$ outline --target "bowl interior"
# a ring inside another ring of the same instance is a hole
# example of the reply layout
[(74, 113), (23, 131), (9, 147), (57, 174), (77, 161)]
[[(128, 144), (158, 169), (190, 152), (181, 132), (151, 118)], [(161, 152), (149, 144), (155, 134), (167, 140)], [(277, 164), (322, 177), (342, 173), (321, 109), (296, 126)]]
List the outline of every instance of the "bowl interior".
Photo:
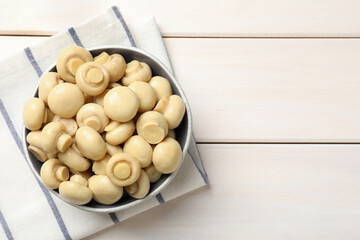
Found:
[[(152, 56), (140, 50), (129, 47), (104, 47), (91, 50), (89, 50), (94, 57), (104, 51), (110, 54), (118, 53), (124, 57), (127, 63), (133, 60), (136, 60), (147, 63), (151, 68), (153, 76), (161, 76), (169, 80), (174, 93), (182, 97), (186, 107), (186, 111), (183, 119), (179, 127), (175, 129), (176, 137), (183, 151), (183, 160), (186, 154), (189, 142), (191, 126), (191, 119), (189, 107), (187, 101), (183, 92), (172, 75), (161, 62)], [(143, 199), (137, 200), (128, 196), (125, 191), (123, 197), (115, 204), (106, 206), (98, 203), (93, 200), (89, 203), (83, 206), (74, 205), (70, 202), (67, 202), (74, 206), (88, 211), (97, 212), (113, 212), (125, 209), (136, 205), (160, 193), (171, 181), (176, 176), (177, 171), (170, 174), (164, 174), (156, 183), (152, 183), (150, 189), (149, 194)], [(42, 163), (37, 160), (27, 149), (29, 145), (26, 141), (26, 137), (29, 132), (29, 130), (24, 127), (23, 141), (26, 148), (25, 151), (35, 176), (40, 179), (40, 170)], [(66, 202), (60, 195), (57, 190), (49, 190), (53, 193)], [(56, 72), (56, 66), (54, 65), (45, 72)], [(38, 90), (36, 90), (34, 96), (38, 97)], [(180, 165), (181, 167), (182, 161)]]

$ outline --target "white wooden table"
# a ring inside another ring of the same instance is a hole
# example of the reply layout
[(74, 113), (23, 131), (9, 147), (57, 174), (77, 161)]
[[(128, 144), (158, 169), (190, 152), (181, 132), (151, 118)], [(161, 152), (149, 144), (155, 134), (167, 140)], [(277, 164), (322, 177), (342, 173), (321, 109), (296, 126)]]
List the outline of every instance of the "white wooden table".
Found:
[(110, 0), (105, 2), (100, 0), (25, 1), (1, 0), (0, 5), (0, 51), (3, 57), (82, 21), (113, 5), (118, 5), (125, 15), (133, 13), (142, 8), (155, 17), (162, 33), (177, 77), (184, 89), (192, 107), (194, 122), (194, 129), (210, 180), (210, 186), (184, 196), (136, 216), (86, 239), (123, 239), (360, 239), (360, 13), (360, 2), (355, 0), (291, 0), (224, 0), (220, 1), (194, 0), (173, 1), (159, 0)]

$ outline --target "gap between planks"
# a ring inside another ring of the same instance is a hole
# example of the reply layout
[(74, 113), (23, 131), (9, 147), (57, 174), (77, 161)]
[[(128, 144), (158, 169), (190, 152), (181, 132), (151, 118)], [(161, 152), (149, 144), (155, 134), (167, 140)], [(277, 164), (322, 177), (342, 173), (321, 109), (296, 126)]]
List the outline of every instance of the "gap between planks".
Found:
[[(163, 38), (176, 38), (183, 39), (181, 38), (198, 39), (360, 39), (360, 36), (354, 37), (334, 37), (328, 36), (322, 37), (318, 37), (302, 36), (298, 37), (294, 36), (295, 37), (287, 36), (289, 37), (284, 37), (278, 36), (280, 37), (270, 36), (267, 37), (263, 36), (253, 36), (249, 37), (239, 36), (230, 36), (232, 37), (226, 36), (184, 36), (180, 35), (178, 36), (174, 35), (172, 36), (163, 36)], [(37, 34), (17, 33), (0, 33), (0, 37), (50, 37), (54, 35), (52, 34)]]
[(213, 144), (220, 145), (246, 145), (257, 144), (264, 145), (268, 144), (287, 145), (359, 145), (360, 143), (360, 142), (214, 142), (216, 141), (212, 142), (197, 141), (196, 143), (198, 144), (207, 145)]

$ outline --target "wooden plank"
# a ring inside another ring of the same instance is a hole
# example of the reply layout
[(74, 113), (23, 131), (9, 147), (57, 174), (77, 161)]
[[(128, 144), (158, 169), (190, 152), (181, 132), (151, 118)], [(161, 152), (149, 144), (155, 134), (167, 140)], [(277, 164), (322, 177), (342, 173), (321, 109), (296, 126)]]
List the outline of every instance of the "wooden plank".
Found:
[(358, 224), (360, 220), (360, 162), (358, 157), (360, 153), (360, 145), (284, 145), (280, 144), (219, 145), (199, 145), (210, 180), (210, 187), (199, 190), (138, 215), (115, 226), (85, 239), (87, 240), (114, 239), (118, 236), (128, 239), (270, 239), (358, 239), (360, 235)]
[(153, 1), (141, 0), (137, 1), (129, 0), (109, 0), (105, 2), (100, 0), (76, 0), (51, 1), (35, 0), (30, 1), (10, 0), (2, 0), (0, 4), (0, 34), (53, 34), (85, 20), (95, 15), (113, 5), (119, 5), (126, 17), (135, 17), (147, 14), (155, 17), (164, 36), (205, 36), (250, 37), (354, 37), (360, 37), (360, 16), (358, 12), (360, 2), (355, 0), (344, 1), (340, 0), (329, 0), (325, 2), (321, 0), (304, 1), (300, 0), (276, 0), (272, 1), (264, 0), (224, 0), (220, 2), (204, 0), (193, 1), (191, 0), (175, 1), (157, 0)]
[[(177, 77), (184, 89), (192, 107), (195, 135), (200, 142), (360, 142), (360, 69), (358, 65), (360, 58), (360, 40), (353, 39), (193, 39), (164, 39)], [(36, 41), (36, 38), (0, 37), (0, 51), (5, 54), (12, 52), (19, 46), (23, 47)]]

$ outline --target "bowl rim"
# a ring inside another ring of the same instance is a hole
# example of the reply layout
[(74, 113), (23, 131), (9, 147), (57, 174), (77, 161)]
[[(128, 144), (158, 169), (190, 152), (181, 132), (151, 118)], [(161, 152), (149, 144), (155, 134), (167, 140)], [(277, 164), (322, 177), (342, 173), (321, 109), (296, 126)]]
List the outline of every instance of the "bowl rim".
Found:
[[(110, 49), (131, 51), (139, 53), (151, 59), (155, 62), (167, 73), (170, 78), (169, 80), (175, 85), (178, 90), (180, 95), (184, 102), (187, 115), (188, 126), (186, 134), (185, 142), (184, 146), (182, 150), (182, 158), (178, 168), (175, 172), (171, 173), (159, 187), (152, 192), (148, 194), (145, 198), (139, 199), (124, 205), (110, 207), (112, 206), (110, 204), (108, 208), (105, 204), (103, 208), (96, 208), (87, 206), (77, 205), (63, 198), (58, 192), (53, 189), (48, 189), (42, 182), (40, 175), (36, 170), (33, 165), (30, 159), (29, 150), (27, 149), (26, 132), (26, 127), (22, 123), (22, 143), (26, 158), (32, 172), (40, 183), (50, 192), (57, 197), (63, 201), (75, 207), (89, 212), (104, 213), (111, 213), (120, 211), (134, 207), (139, 205), (145, 202), (154, 197), (163, 191), (172, 181), (175, 177), (182, 165), (186, 156), (189, 147), (192, 129), (192, 117), (190, 107), (187, 99), (185, 95), (183, 90), (171, 71), (156, 57), (149, 53), (143, 50), (134, 47), (118, 45), (103, 45), (95, 47), (86, 48), (89, 52), (94, 51), (105, 51)], [(41, 77), (52, 69), (56, 66), (56, 62), (49, 66), (43, 73), (40, 77), (32, 96), (36, 96), (38, 89)]]

